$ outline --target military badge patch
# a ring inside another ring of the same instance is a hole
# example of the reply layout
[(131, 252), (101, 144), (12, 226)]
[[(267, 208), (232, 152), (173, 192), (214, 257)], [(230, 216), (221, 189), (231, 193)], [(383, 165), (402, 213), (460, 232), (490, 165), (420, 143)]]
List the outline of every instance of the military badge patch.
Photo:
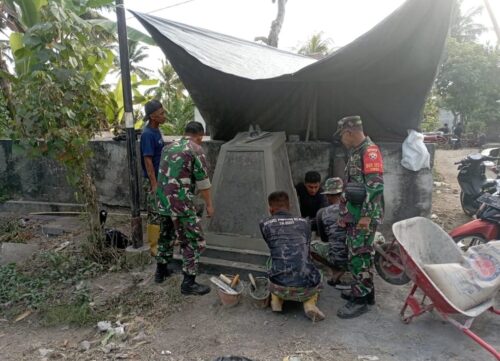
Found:
[(381, 154), (379, 148), (375, 145), (371, 145), (365, 150), (363, 157), (363, 170), (364, 174), (383, 173), (383, 162)]

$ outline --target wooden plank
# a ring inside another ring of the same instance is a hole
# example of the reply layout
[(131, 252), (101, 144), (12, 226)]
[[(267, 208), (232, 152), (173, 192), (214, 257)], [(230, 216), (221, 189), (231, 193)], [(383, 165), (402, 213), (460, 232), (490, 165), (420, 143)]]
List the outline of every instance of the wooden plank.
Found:
[(238, 293), (229, 286), (219, 279), (219, 278), (212, 276), (209, 280), (220, 288), (225, 292), (230, 295), (237, 295)]

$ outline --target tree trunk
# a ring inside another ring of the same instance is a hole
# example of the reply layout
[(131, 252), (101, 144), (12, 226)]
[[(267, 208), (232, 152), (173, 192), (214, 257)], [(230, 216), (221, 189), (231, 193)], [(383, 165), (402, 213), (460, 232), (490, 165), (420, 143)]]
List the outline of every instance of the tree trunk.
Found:
[(285, 11), (285, 7), (287, 0), (278, 0), (278, 13), (276, 19), (272, 22), (270, 31), (269, 35), (267, 39), (267, 44), (270, 46), (277, 47), (278, 45), (278, 40), (281, 29), (284, 21)]
[(459, 113), (452, 112), (453, 114), (453, 129), (456, 126), (459, 118)]
[(82, 173), (78, 186), (84, 202), (85, 212), (89, 235), (85, 250), (88, 256), (100, 263), (102, 263), (108, 258), (104, 243), (103, 229), (101, 227), (99, 217), (99, 212), (97, 192), (92, 176), (90, 174), (90, 170), (87, 165)]

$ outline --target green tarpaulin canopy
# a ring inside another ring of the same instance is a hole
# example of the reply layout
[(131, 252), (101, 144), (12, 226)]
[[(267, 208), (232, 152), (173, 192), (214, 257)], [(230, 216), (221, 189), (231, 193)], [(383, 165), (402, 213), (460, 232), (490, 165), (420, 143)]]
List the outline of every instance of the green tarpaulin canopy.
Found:
[(419, 129), (425, 100), (434, 80), (442, 55), (455, 0), (409, 0), (371, 30), (346, 46), (320, 61), (229, 36), (140, 13), (133, 12), (166, 55), (188, 90), (206, 122), (212, 139), (231, 140), (237, 132), (247, 130), (250, 124), (259, 124), (264, 131), (285, 131), (289, 134), (299, 134), (303, 140), (308, 132), (312, 139), (331, 141), (338, 119), (348, 115), (358, 114), (363, 118), (366, 132), (377, 141), (401, 141), (406, 137), (408, 129)]

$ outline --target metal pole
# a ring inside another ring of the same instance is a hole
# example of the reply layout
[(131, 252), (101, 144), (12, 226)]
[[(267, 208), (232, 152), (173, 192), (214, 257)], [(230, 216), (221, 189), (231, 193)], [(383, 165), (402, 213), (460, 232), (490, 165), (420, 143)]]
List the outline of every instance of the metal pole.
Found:
[(126, 21), (123, 0), (116, 0), (116, 9), (120, 60), (124, 107), (124, 115), (127, 138), (127, 153), (129, 168), (129, 182), (131, 198), (131, 233), (132, 243), (134, 248), (139, 248), (143, 246), (142, 231), (142, 223), (140, 215), (139, 185), (137, 163), (136, 140), (134, 125), (132, 96), (130, 74)]

